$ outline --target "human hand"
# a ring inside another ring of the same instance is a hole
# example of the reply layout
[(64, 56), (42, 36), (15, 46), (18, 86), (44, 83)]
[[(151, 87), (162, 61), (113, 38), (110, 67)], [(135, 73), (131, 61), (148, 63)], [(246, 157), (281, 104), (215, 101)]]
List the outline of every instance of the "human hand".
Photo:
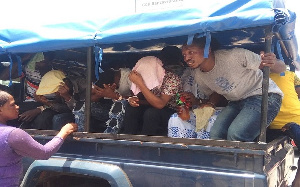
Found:
[(134, 70), (133, 69), (129, 75), (129, 77), (130, 81), (138, 86), (145, 83), (144, 82), (142, 75), (141, 77), (141, 74)]
[(103, 92), (104, 97), (107, 97), (113, 99), (117, 99), (116, 96), (116, 91), (115, 93), (116, 85), (114, 82), (112, 85), (108, 84), (103, 84), (104, 87)]
[(199, 104), (199, 100), (195, 97), (193, 93), (189, 92), (183, 92), (179, 94), (181, 95), (180, 96), (184, 97), (186, 100), (186, 102), (190, 104), (190, 106), (194, 105), (198, 105)]
[[(111, 89), (114, 91), (115, 91), (117, 87), (116, 83), (113, 83), (111, 86), (110, 84), (108, 85), (110, 88)], [(104, 87), (106, 86), (105, 84)]]
[(72, 97), (69, 93), (70, 89), (66, 84), (62, 82), (63, 83), (59, 83), (61, 84), (59, 85), (57, 93), (66, 101), (69, 101), (71, 98)]
[(34, 121), (33, 120), (37, 115), (41, 113), (41, 110), (38, 108), (30, 110), (29, 110), (19, 115), (19, 119), (17, 120), (21, 121), (28, 122)]
[(97, 101), (101, 98), (105, 97), (113, 99), (118, 99), (115, 92), (116, 85), (115, 84), (109, 85), (111, 84), (103, 84), (103, 87), (105, 88), (101, 88), (96, 85), (93, 85), (92, 90), (92, 96), (91, 100), (95, 102), (96, 101)]
[(62, 127), (60, 131), (57, 135), (58, 136), (64, 139), (70, 134), (78, 130), (78, 125), (75, 123), (68, 123)]
[(132, 96), (134, 97), (129, 97), (128, 100), (129, 104), (133, 107), (138, 107), (139, 105), (139, 98), (136, 96)]
[(49, 105), (49, 101), (48, 100), (45, 96), (41, 95), (34, 95), (35, 100), (42, 103), (46, 105)]
[(96, 85), (92, 85), (91, 97), (91, 101), (96, 102), (101, 98), (106, 97), (105, 95), (108, 93), (104, 93), (108, 91), (104, 89), (106, 88), (101, 88)]
[(262, 60), (260, 66), (260, 68), (262, 68), (266, 66), (272, 68), (273, 68), (277, 60), (276, 55), (273, 53), (265, 53), (262, 51), (261, 50), (260, 55)]
[(96, 85), (92, 85), (92, 91), (91, 89), (92, 99), (94, 98), (95, 99), (99, 99), (105, 96), (103, 95), (104, 89), (99, 87)]

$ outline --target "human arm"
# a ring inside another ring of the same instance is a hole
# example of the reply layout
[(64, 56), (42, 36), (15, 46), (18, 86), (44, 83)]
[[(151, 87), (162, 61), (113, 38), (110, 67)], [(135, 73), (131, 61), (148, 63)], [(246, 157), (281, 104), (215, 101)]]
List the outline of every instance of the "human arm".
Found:
[(284, 62), (276, 58), (276, 55), (273, 53), (265, 53), (262, 51), (260, 55), (261, 55), (261, 63), (259, 68), (261, 69), (266, 66), (269, 67), (270, 67), (270, 71), (273, 73), (280, 73), (286, 71), (286, 66)]
[(215, 92), (213, 92), (209, 97), (209, 99), (207, 100), (202, 100), (204, 101), (200, 104), (200, 108), (208, 106), (211, 107), (216, 108), (216, 106), (225, 106), (227, 105), (227, 101), (224, 96), (221, 95)]
[(189, 92), (183, 92), (179, 94), (184, 97), (188, 103), (191, 103), (191, 106), (195, 106), (196, 104), (198, 106), (205, 100), (197, 99), (193, 93)]
[(138, 107), (140, 105), (150, 105), (148, 101), (145, 98), (142, 93), (143, 92), (139, 92), (136, 96), (127, 97), (129, 98), (127, 99), (129, 104), (133, 107)]
[(149, 103), (152, 106), (156, 108), (161, 109), (166, 106), (166, 105), (172, 97), (171, 95), (163, 94), (160, 95), (160, 97), (156, 96), (150, 89), (148, 89), (142, 77), (137, 71), (133, 70), (129, 75), (129, 78), (131, 82), (137, 85), (141, 91), (145, 98)]
[(284, 62), (280, 60), (277, 59), (277, 60), (273, 67), (270, 67), (270, 71), (273, 73), (277, 73), (279, 74), (285, 71), (286, 71), (286, 66)]
[(98, 87), (97, 85), (93, 85), (92, 90), (91, 100), (95, 102), (99, 100), (99, 99), (104, 97), (114, 99), (112, 100), (117, 100), (123, 97), (119, 94), (120, 93), (115, 92), (116, 84), (109, 85), (107, 84), (103, 84), (103, 88)]
[(68, 135), (77, 130), (77, 125), (74, 123), (69, 123), (62, 127), (60, 131), (54, 138), (44, 145), (41, 144), (36, 141), (27, 133), (21, 129), (14, 129), (10, 134), (8, 138), (8, 142), (11, 148), (18, 154), (23, 156), (30, 157), (36, 159), (47, 159), (51, 157), (54, 153), (58, 151), (64, 140)]
[(75, 106), (76, 101), (73, 96), (74, 95), (71, 95), (69, 86), (65, 83), (61, 83), (59, 87), (57, 92), (65, 102), (67, 106), (70, 110), (73, 110)]
[(36, 95), (35, 93), (34, 98), (36, 101), (48, 106), (50, 106), (50, 102), (45, 96), (41, 95)]
[(41, 95), (35, 95), (35, 97), (36, 101), (40, 102), (44, 104), (44, 109), (46, 108), (50, 108), (55, 111), (60, 112), (58, 113), (70, 112), (70, 109), (67, 104), (62, 101), (63, 98), (57, 93), (56, 94), (56, 98), (52, 101), (48, 100), (45, 96)]
[(273, 53), (264, 53), (262, 50), (259, 55), (251, 51), (245, 49), (237, 48), (234, 54), (236, 58), (240, 59), (241, 65), (247, 69), (252, 69), (254, 70), (261, 69), (266, 66), (269, 67), (270, 67), (270, 71), (274, 73), (280, 73), (285, 71), (286, 69), (285, 63), (282, 61), (277, 59), (275, 54)]
[(26, 111), (19, 115), (19, 119), (18, 119), (19, 121), (30, 122), (39, 114), (42, 112), (42, 109), (38, 107), (39, 108), (37, 108), (30, 110)]

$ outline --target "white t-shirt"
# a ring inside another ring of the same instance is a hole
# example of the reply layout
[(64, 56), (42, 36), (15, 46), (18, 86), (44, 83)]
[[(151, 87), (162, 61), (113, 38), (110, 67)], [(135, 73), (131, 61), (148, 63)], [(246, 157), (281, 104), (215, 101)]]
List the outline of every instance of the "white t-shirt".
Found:
[[(199, 68), (195, 69), (195, 79), (200, 88), (206, 95), (210, 95), (214, 92), (224, 96), (227, 100), (231, 101), (235, 101), (243, 99), (255, 95), (262, 95), (262, 88), (263, 72), (259, 68), (261, 61), (261, 56), (246, 49), (238, 48), (226, 50), (221, 50), (215, 51), (215, 66), (211, 71), (207, 72), (202, 72)], [(269, 78), (269, 93), (277, 93), (283, 97), (283, 94), (277, 85)]]

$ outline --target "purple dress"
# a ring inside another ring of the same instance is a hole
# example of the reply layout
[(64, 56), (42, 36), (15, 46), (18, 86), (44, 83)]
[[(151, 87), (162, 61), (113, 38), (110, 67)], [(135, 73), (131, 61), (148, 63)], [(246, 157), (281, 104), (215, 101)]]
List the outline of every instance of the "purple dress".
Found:
[(22, 157), (30, 157), (36, 159), (47, 159), (59, 149), (63, 142), (62, 138), (56, 136), (50, 141), (47, 144), (43, 145), (37, 142), (27, 133), (21, 129), (0, 124), (0, 181), (0, 187), (19, 186), (20, 178), (22, 174)]

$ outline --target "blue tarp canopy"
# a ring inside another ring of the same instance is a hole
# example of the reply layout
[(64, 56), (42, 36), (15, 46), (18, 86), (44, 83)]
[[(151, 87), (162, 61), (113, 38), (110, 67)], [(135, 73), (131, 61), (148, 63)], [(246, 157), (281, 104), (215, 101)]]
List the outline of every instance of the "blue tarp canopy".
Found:
[(236, 29), (250, 28), (270, 25), (274, 25), (274, 8), (284, 8), (284, 3), (280, 0), (210, 0), (205, 2), (197, 0), (125, 0), (96, 1), (92, 0), (78, 1), (63, 1), (53, 0), (49, 1), (27, 0), (25, 1), (13, 0), (2, 2), (1, 11), (2, 17), (0, 23), (0, 54), (7, 53), (27, 53), (56, 50), (93, 46), (96, 44), (103, 45), (137, 41), (150, 40), (169, 37), (186, 36), (201, 33), (225, 31)]

